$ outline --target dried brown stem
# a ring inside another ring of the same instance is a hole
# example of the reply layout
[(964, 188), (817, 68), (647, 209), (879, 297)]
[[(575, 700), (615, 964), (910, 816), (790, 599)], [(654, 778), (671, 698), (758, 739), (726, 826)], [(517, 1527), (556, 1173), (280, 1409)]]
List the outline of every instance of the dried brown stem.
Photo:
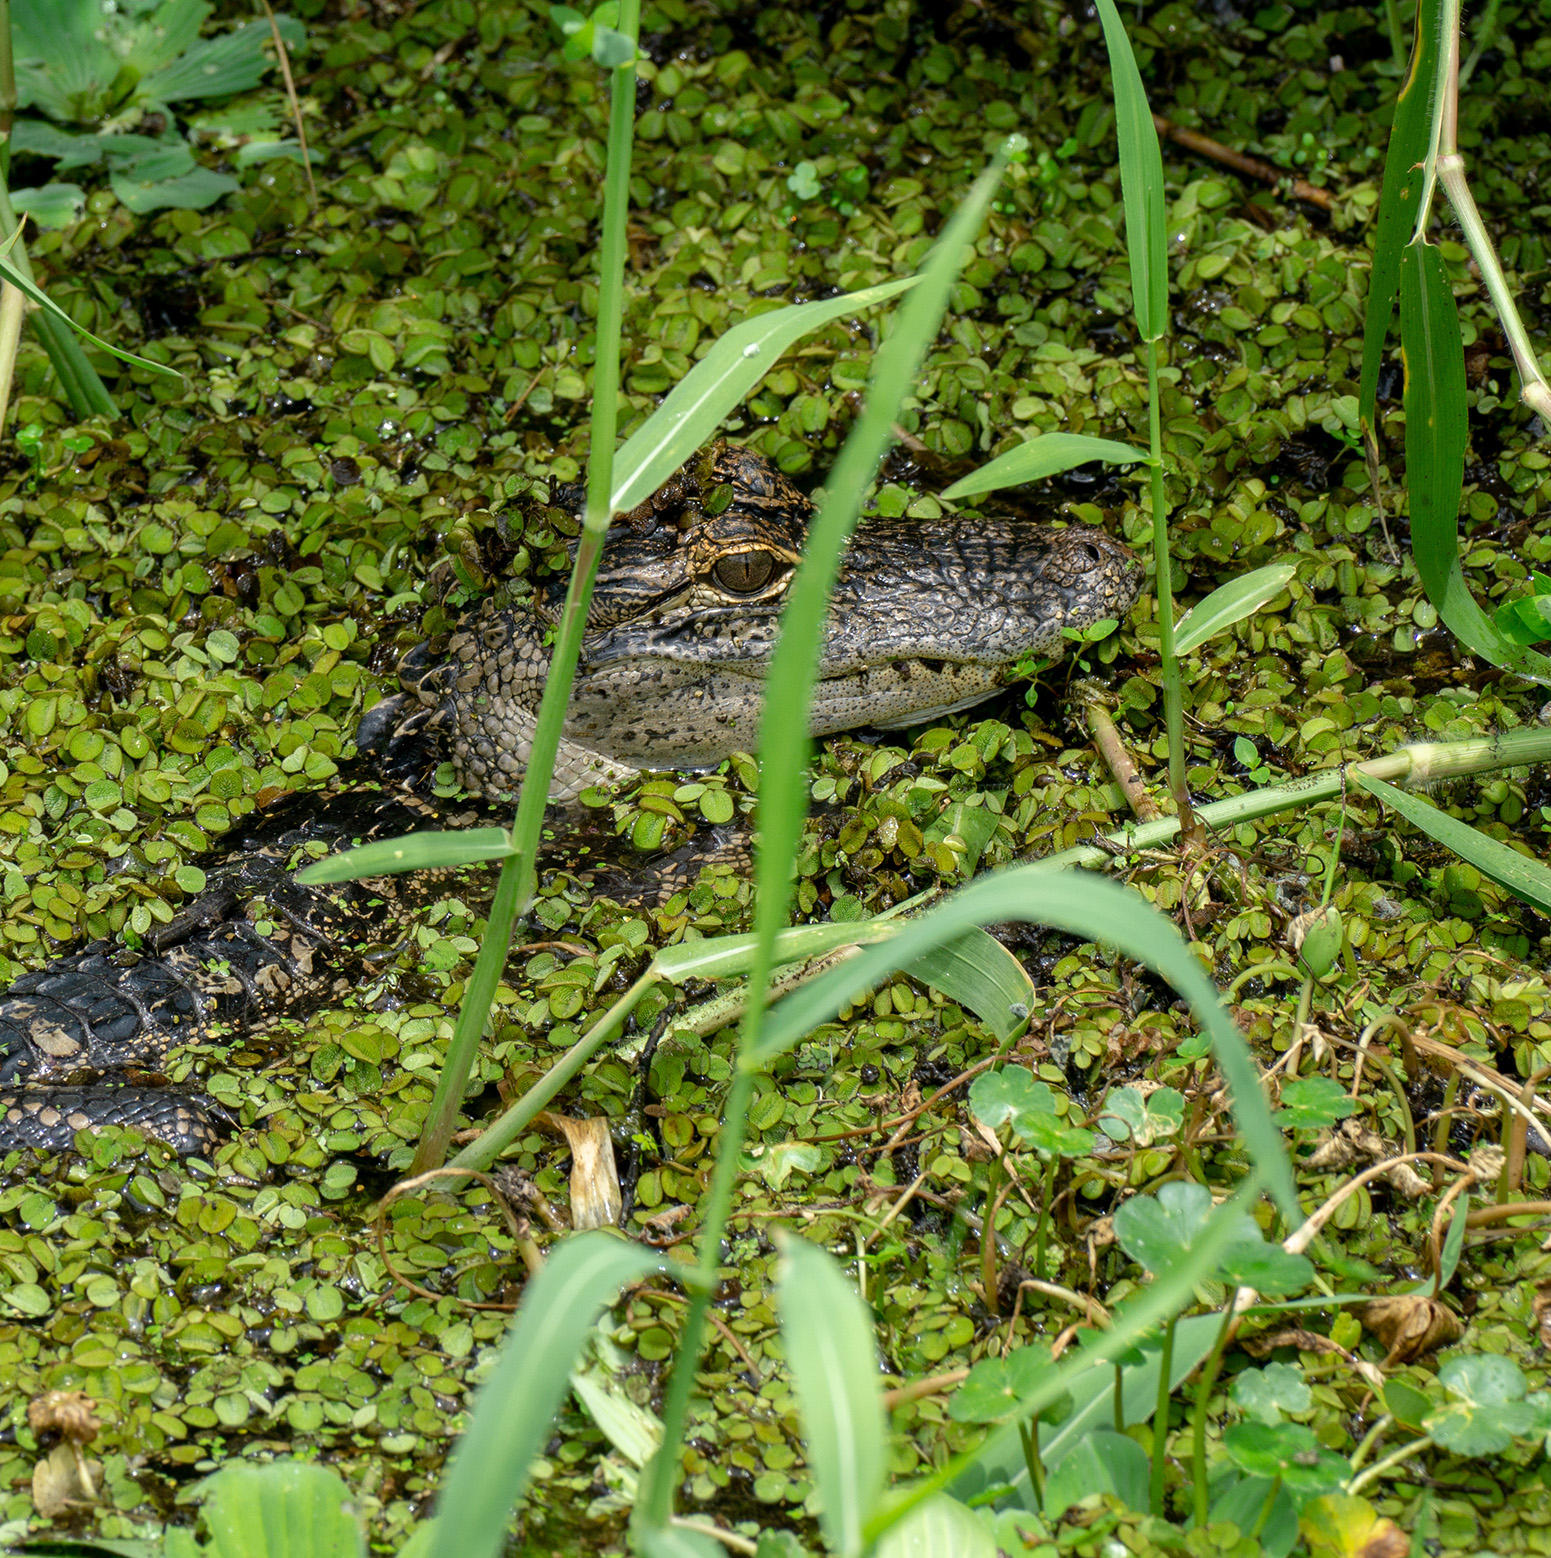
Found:
[(1200, 133), (1178, 125), (1161, 115), (1153, 114), (1153, 120), (1158, 133), (1198, 155), (1203, 156), (1248, 177), (1276, 188), (1286, 186), (1293, 197), (1328, 211), (1332, 203), (1332, 192), (1313, 185), (1257, 158), (1235, 151)]

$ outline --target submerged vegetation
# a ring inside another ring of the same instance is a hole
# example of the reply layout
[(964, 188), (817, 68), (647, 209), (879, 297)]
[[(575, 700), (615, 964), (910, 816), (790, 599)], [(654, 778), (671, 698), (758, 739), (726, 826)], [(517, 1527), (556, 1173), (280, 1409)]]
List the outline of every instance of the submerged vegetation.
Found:
[[(396, 657), (493, 588), (565, 571), (580, 526), (554, 500), (591, 465), (590, 530), (608, 517), (612, 453), (735, 322), (924, 272), (893, 318), (836, 311), (782, 357), (723, 425), (816, 492), (834, 545), (857, 507), (925, 518), (986, 501), (972, 473), (1043, 434), (1088, 435), (1162, 461), (1030, 472), (1003, 502), (1105, 525), (1143, 550), (1166, 510), (1172, 593), (1200, 610), (1171, 643), (1167, 585), (993, 704), (910, 731), (828, 741), (810, 766), (751, 759), (584, 797), (617, 859), (763, 807), (760, 888), (725, 866), (653, 908), (613, 900), (577, 868), (544, 874), (485, 1023), (466, 1015), (468, 1085), (448, 1057), (488, 920), (519, 908), (539, 810), (517, 823), (504, 911), (477, 875), (372, 954), (378, 976), (351, 1010), (173, 1053), (168, 1076), (207, 1088), (237, 1127), (204, 1166), (122, 1131), (81, 1137), (82, 1154), (10, 1156), (0, 1203), (0, 1352), (8, 1377), (3, 1536), (54, 1528), (130, 1540), (186, 1520), (194, 1480), (230, 1459), (326, 1458), (389, 1550), (425, 1515), (473, 1388), (497, 1376), (434, 1544), (453, 1545), (526, 1474), (502, 1401), (538, 1454), (517, 1540), (529, 1552), (608, 1550), (670, 1551), (858, 1552), (903, 1541), (885, 1485), (910, 1486), (916, 1540), (950, 1552), (1539, 1552), (1550, 1420), (1540, 1359), (1547, 1136), (1524, 1126), (1550, 1058), (1539, 687), (1467, 655), (1442, 625), (1420, 526), (1397, 362), (1374, 359), (1372, 421), (1359, 382), (1378, 179), (1402, 68), (1372, 9), (1158, 7), (1124, 19), (1154, 110), (1327, 191), (1316, 205), (1171, 155), (1149, 213), (1119, 175), (1148, 115), (1115, 111), (1099, 22), (1052, 6), (793, 10), (654, 4), (635, 14), (449, 0), (406, 11), (297, 1), (292, 64), (319, 185), (315, 210), (300, 161), (241, 154), (285, 119), (277, 93), (231, 99), (193, 130), (205, 170), (240, 187), (211, 210), (136, 211), (113, 186), (28, 246), (37, 276), (82, 325), (184, 377), (93, 357), (124, 414), (73, 422), (46, 354), (24, 337), (0, 482), (0, 835), (7, 972), (32, 968), (83, 935), (146, 945), (202, 892), (200, 857), (239, 818), (350, 771), (356, 721), (391, 684)], [(712, 985), (659, 976), (701, 939), (759, 928), (758, 984), (788, 888), (797, 920), (847, 927), (990, 868), (1071, 850), (1124, 824), (1125, 790), (1090, 748), (1085, 725), (1186, 804), (1186, 844), (1120, 842), (1122, 889), (1022, 869), (977, 882), (941, 913), (998, 927), (1028, 989), (1010, 1027), (946, 974), (907, 976), (885, 942), (738, 1030), (687, 1011)], [(1425, 263), (1459, 302), (1470, 418), (1457, 576), (1500, 632), (1533, 643), (1551, 544), (1545, 429), (1518, 405), (1510, 343), (1449, 229)], [(1457, 127), (1478, 204), (1532, 336), (1544, 297), (1545, 15), (1508, 2), (1484, 21)], [(497, 1181), (394, 1181), (442, 1161), (432, 1088), (481, 1126), (632, 991), (625, 1041), (579, 1070), (560, 1106), (611, 1122), (637, 1243), (562, 1236), (570, 1148), (541, 1117), (523, 1117)], [(1403, 747), (1426, 802), (1357, 770), (1303, 809), (1264, 817), (1247, 798)], [(610, 1309), (531, 1305), (501, 1358), (506, 1309), (569, 1278)], [(698, 1282), (646, 1280), (724, 1218)], [(92, 1434), (27, 1408), (51, 1390), (93, 1400)], [(1142, 298), (1141, 212), (1168, 294)], [(1233, 1028), (1266, 1072), (1282, 1150)], [(800, 645), (780, 685), (800, 720)], [(666, 1425), (684, 1476), (651, 1462)], [(597, 229), (606, 167), (617, 220)]]

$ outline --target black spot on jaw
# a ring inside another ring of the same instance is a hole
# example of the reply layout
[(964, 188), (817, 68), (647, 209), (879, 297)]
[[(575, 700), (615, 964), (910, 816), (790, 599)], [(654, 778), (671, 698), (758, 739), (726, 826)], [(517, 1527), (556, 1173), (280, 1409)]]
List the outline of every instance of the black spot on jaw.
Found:
[(924, 670), (933, 675), (940, 675), (944, 672), (946, 661), (939, 659), (922, 659), (917, 662)]

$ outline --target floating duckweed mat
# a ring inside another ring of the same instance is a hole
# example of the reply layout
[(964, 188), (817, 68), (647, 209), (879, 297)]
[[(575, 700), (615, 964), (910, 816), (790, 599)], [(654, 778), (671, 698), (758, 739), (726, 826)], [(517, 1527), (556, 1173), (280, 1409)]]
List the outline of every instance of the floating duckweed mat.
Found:
[[(294, 62), (320, 162), (315, 214), (296, 162), (262, 162), (219, 207), (135, 217), (99, 187), (73, 227), (31, 235), (45, 284), (89, 328), (185, 372), (183, 385), (99, 361), (125, 417), (70, 426), (42, 351), (26, 338), (0, 471), (0, 976), (13, 977), (85, 937), (144, 941), (205, 887), (199, 858), (241, 819), (348, 772), (359, 715), (393, 685), (397, 657), (495, 586), (519, 593), (566, 566), (563, 492), (583, 468), (604, 92), (596, 72), (564, 62), (546, 14), (512, 0), (399, 8), (294, 2), (311, 38)], [(190, 1517), (188, 1486), (231, 1455), (317, 1455), (345, 1474), (387, 1548), (418, 1518), (523, 1282), (519, 1251), (487, 1189), (399, 1197), (376, 1235), (371, 1212), (411, 1156), (483, 922), (476, 875), (379, 949), (357, 1008), (174, 1053), (167, 1074), (206, 1087), (237, 1127), (207, 1165), (107, 1130), (80, 1156), (11, 1155), (0, 1188), (0, 1537), (67, 1529), (126, 1539)], [(1135, 439), (1145, 420), (1098, 27), (1051, 5), (787, 9), (660, 2), (645, 11), (622, 433), (739, 317), (908, 273), (994, 142), (1019, 129), (1033, 146), (978, 242), (872, 505), (878, 513), (935, 517), (943, 487), (1034, 429)], [(1211, 798), (1421, 739), (1457, 740), (1538, 720), (1544, 694), (1459, 658), (1385, 533), (1354, 439), (1368, 223), (1398, 74), (1374, 8), (1149, 6), (1131, 35), (1158, 110), (1332, 191), (1326, 216), (1202, 163), (1168, 155), (1174, 321), (1163, 414), (1179, 588), (1187, 603), (1252, 566), (1296, 562), (1287, 592), (1202, 653), (1187, 686), (1192, 789)], [(908, 1380), (968, 1367), (1001, 1335), (973, 1284), (988, 1155), (956, 1082), (996, 1046), (959, 1007), (901, 977), (821, 1031), (762, 1082), (686, 1476), (689, 1507), (814, 1532), (794, 1405), (778, 1348), (770, 1228), (788, 1220), (855, 1261), (890, 1373)], [(796, 902), (807, 918), (860, 918), (971, 870), (1073, 846), (1122, 820), (1120, 793), (1085, 744), (1069, 679), (1098, 677), (1145, 769), (1164, 758), (1154, 622), (1145, 601), (1117, 634), (981, 710), (908, 733), (830, 741), (817, 761)], [(1352, 1046), (1379, 1010), (1515, 1078), (1551, 1062), (1544, 920), (1353, 791), (1334, 896), (1348, 931), (1343, 960), (1313, 999), (1327, 1070), (1350, 1089)], [(670, 940), (749, 928), (749, 885), (723, 870), (654, 908), (622, 903), (557, 870), (507, 971), (470, 1115), (521, 1093)], [(1293, 1042), (1286, 926), (1317, 901), (1337, 826), (1330, 809), (1237, 827), (1188, 867), (1170, 850), (1131, 863), (1132, 884), (1178, 918), (1222, 987), (1263, 963), (1235, 992), (1239, 1021), (1267, 1064)], [(1209, 1099), (1208, 1063), (1170, 993), (1095, 946), (1024, 932), (1011, 940), (1041, 992), (1020, 1056), (1077, 1123), (1124, 1082)], [(633, 1045), (594, 1064), (561, 1100), (567, 1113), (608, 1116), (635, 1185), (630, 1231), (668, 1244), (693, 1229), (732, 1041), (666, 1029), (641, 1109), (634, 1059), (662, 1001), (641, 1008)], [(1464, 318), (1475, 462), (1467, 469), (1462, 558), (1477, 599), (1498, 604), (1551, 559), (1551, 475), (1461, 247), (1443, 242)], [(1530, 319), (1546, 288), (1547, 8), (1509, 0), (1461, 110), (1473, 185)], [(880, 321), (837, 321), (787, 355), (728, 426), (807, 487), (819, 482), (853, 417)], [(574, 1401), (556, 1421), (520, 1531), (528, 1551), (619, 1551), (634, 1469)], [(1119, 1188), (1151, 1186), (1180, 1161), (1167, 1120), (1078, 1159), (1049, 1233), (1051, 1271), (1112, 1303), (1140, 1276), (1092, 1224)], [(1542, 1551), (1543, 1464), (1527, 1441), (1495, 1460), (1434, 1460), (1425, 1534), (1445, 1553)], [(622, 870), (752, 806), (753, 765), (736, 759), (715, 775), (650, 779), (594, 807), (592, 844)], [(1512, 1355), (1540, 1385), (1539, 1231), (1473, 1233), (1451, 1293), (1473, 1350)], [(48, 1523), (34, 1512), (28, 1400), (48, 1389), (83, 1389), (99, 1403), (103, 1502)], [(1432, 1206), (1375, 1183), (1344, 1203), (1319, 1254), (1335, 1287), (1414, 1282)], [(593, 1368), (617, 1393), (652, 1406), (682, 1310), (643, 1291), (603, 1320)], [(1543, 856), (1551, 808), (1540, 774), (1513, 771), (1445, 786), (1435, 803)], [(1299, 1420), (1347, 1454), (1378, 1412), (1338, 1353), (1283, 1349), (1312, 1389)], [(1075, 472), (1011, 498), (1144, 538), (1140, 477)], [(896, 1408), (896, 1469), (921, 1467), (980, 1438), (933, 1394)], [(1392, 1143), (1444, 1103), (1445, 1078), (1421, 1068), (1403, 1099), (1369, 1066), (1359, 1088), (1363, 1120)], [(1144, 1521), (1108, 1509), (1068, 1522), (1060, 1550), (1159, 1550)], [(558, 1137), (534, 1129), (509, 1157), (562, 1210), (569, 1160)], [(1456, 1152), (1502, 1131), (1495, 1100), (1466, 1086), (1450, 1099), (1444, 1139)], [(996, 1220), (1008, 1268), (1035, 1246), (1038, 1207), (1012, 1195)], [(196, 127), (207, 163), (228, 167), (242, 135), (236, 111)], [(1017, 1335), (1053, 1338), (1076, 1312), (1026, 1292)], [(1390, 1479), (1366, 1492), (1410, 1531), (1423, 1486)], [(1343, 1311), (1320, 1334), (1375, 1361), (1384, 1351)], [(1193, 1149), (1230, 1171), (1236, 1147), (1201, 1116)], [(1385, 370), (1379, 407), (1393, 449), (1400, 445), (1399, 373)], [(1398, 1378), (1441, 1400), (1433, 1366), (1410, 1363)], [(1315, 1167), (1302, 1185), (1318, 1201), (1345, 1176)], [(1546, 1192), (1546, 1158), (1529, 1155), (1525, 1195)], [(921, 1174), (921, 1192), (884, 1228), (884, 1210)]]

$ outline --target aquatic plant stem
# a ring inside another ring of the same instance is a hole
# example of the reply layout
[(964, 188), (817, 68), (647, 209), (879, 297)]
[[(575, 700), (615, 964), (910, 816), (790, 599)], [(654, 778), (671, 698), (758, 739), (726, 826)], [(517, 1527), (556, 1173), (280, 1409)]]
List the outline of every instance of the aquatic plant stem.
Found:
[(641, 997), (661, 980), (650, 971), (640, 976), (528, 1091), (491, 1126), (452, 1160), (451, 1168), (485, 1170), (522, 1132), (601, 1047), (615, 1037)]
[(0, 181), (8, 187), (11, 153), (11, 138), (17, 99), (10, 7), (10, 0), (0, 0)]
[[(600, 253), (597, 332), (586, 509), (567, 595), (560, 617), (512, 832), (514, 853), (504, 861), (481, 949), (466, 986), (458, 1021), (410, 1172), (412, 1176), (443, 1165), (516, 922), (531, 902), (535, 881), (535, 856), (598, 564), (608, 526), (620, 372), (619, 361), (636, 74), (633, 54), (613, 69)], [(617, 28), (634, 47), (639, 20), (639, 0), (622, 0)]]
[[(1413, 239), (1424, 238), (1436, 186), (1443, 186), (1498, 317), (1521, 379), (1521, 399), (1542, 417), (1551, 420), (1551, 387), (1539, 365), (1538, 355), (1519, 314), (1489, 231), (1479, 213), (1465, 177), (1465, 162), (1459, 150), (1457, 129), (1459, 89), (1462, 80), (1459, 61), (1461, 18), (1459, 0), (1445, 0), (1435, 86), (1436, 102), (1422, 196), (1418, 208)], [(1491, 21), (1490, 11), (1483, 23), (1483, 39)]]
[(1150, 482), (1155, 578), (1168, 756), (1169, 786), (1178, 806), (1180, 830), (1188, 835), (1194, 828), (1185, 776), (1182, 683), (1178, 657), (1176, 653), (1172, 577), (1162, 461), (1160, 387), (1157, 339), (1144, 341), (1149, 397)]
[(1409, 1459), (1430, 1447), (1434, 1443), (1430, 1435), (1424, 1435), (1398, 1449), (1348, 1481), (1344, 1491), (1350, 1496), (1356, 1496), (1367, 1486), (1388, 1472), (1402, 1465)]
[(1195, 1529), (1204, 1530), (1209, 1520), (1209, 1492), (1206, 1473), (1206, 1434), (1209, 1402), (1223, 1359), (1234, 1321), (1236, 1306), (1231, 1293), (1223, 1311), (1223, 1320), (1212, 1349), (1202, 1368), (1196, 1387), (1192, 1442), (1192, 1489)]
[(1158, 1399), (1153, 1422), (1153, 1436), (1149, 1493), (1149, 1512), (1156, 1517), (1162, 1517), (1164, 1513), (1167, 1432), (1169, 1404), (1172, 1392), (1171, 1381), (1173, 1353), (1177, 1313), (1167, 1319), (1163, 1330), (1159, 1369)]
[[(1282, 785), (1264, 787), (1200, 807), (1195, 815), (1208, 826), (1229, 826), (1340, 797), (1352, 769), (1379, 779), (1412, 786), (1503, 768), (1551, 762), (1551, 730), (1525, 727), (1499, 735), (1449, 743), (1415, 743), (1386, 755), (1322, 771)], [(1101, 867), (1124, 855), (1165, 844), (1180, 831), (1181, 820), (1173, 817), (1146, 824), (1130, 825), (1102, 836), (1102, 844), (1076, 846), (1035, 862), (1040, 868)]]

